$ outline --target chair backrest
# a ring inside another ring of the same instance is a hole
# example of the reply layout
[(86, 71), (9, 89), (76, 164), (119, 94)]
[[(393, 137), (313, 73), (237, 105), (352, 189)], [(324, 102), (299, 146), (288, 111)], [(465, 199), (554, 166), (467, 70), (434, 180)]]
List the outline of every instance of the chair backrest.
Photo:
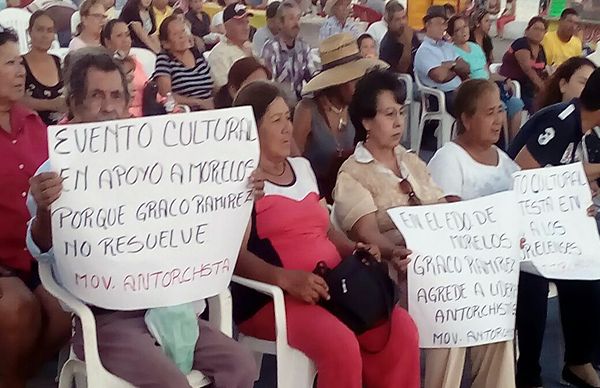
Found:
[(156, 54), (149, 50), (142, 48), (132, 48), (130, 52), (142, 65), (144, 70), (146, 74), (149, 78), (153, 75), (155, 69), (156, 61)]
[(77, 28), (77, 27), (81, 21), (80, 13), (81, 12), (77, 11), (72, 14), (70, 23), (71, 29), (71, 33), (74, 37), (75, 36)]
[(63, 61), (64, 63), (64, 58), (65, 58), (69, 51), (69, 49), (67, 48), (60, 47), (56, 48), (52, 48), (47, 52), (50, 54), (55, 55), (60, 58), (62, 64)]
[(490, 73), (494, 74), (498, 73), (499, 70), (501, 66), (501, 63), (491, 63), (489, 67)]
[(29, 39), (27, 31), (31, 14), (26, 10), (18, 8), (6, 8), (0, 12), (0, 25), (14, 29), (18, 36), (20, 53), (25, 55), (29, 50)]
[(353, 15), (363, 22), (367, 22), (369, 25), (373, 23), (382, 19), (382, 15), (378, 12), (366, 6), (358, 4), (353, 4)]

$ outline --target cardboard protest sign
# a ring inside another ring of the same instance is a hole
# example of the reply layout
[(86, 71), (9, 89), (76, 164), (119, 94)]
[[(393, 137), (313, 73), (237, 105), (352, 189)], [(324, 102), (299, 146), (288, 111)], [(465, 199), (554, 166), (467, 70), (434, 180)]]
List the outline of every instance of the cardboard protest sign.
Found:
[(253, 194), (248, 185), (249, 177), (258, 164), (259, 152), (257, 130), (252, 111), (248, 106), (230, 109), (93, 123), (54, 126), (49, 128), (49, 146), (52, 169), (64, 178), (62, 196), (52, 206), (53, 248), (57, 263), (57, 275), (66, 289), (87, 303), (108, 309), (131, 310), (180, 304), (198, 300), (217, 294), (228, 286), (252, 208)]
[(518, 204), (518, 212), (522, 219), (521, 227), (526, 241), (521, 254), (523, 270), (552, 279), (600, 279), (600, 241), (595, 220), (587, 215), (587, 209), (592, 203), (590, 188), (582, 165), (579, 163), (560, 166), (521, 171), (514, 173), (514, 190)]
[(408, 294), (409, 311), (418, 326), (420, 335), (420, 346), (424, 348), (440, 348), (472, 346), (509, 340), (513, 339), (519, 272), (519, 246), (518, 215), (515, 211), (515, 201), (513, 192), (505, 192), (481, 198), (454, 203), (425, 206), (401, 207), (388, 210), (389, 215), (406, 240), (407, 245), (413, 252), (408, 270)]

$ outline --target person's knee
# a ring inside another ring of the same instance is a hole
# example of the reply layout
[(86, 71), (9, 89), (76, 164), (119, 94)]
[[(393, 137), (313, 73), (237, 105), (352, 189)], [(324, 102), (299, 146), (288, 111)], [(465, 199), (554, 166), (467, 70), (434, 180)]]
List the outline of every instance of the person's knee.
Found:
[(255, 359), (250, 351), (242, 345), (239, 345), (235, 350), (231, 352), (231, 361), (234, 366), (232, 374), (235, 382), (235, 386), (240, 387), (252, 387), (255, 381), (258, 380), (259, 372)]
[(7, 334), (14, 338), (14, 336), (25, 336), (29, 338), (37, 338), (41, 323), (41, 319), (40, 306), (33, 294), (26, 292), (11, 292), (14, 291), (3, 287), (2, 290), (3, 294), (0, 298), (0, 315), (2, 318), (0, 321), (0, 335)]
[(394, 314), (395, 314), (393, 321), (392, 319), (393, 325), (392, 330), (396, 333), (398, 333), (402, 338), (401, 342), (403, 347), (411, 350), (415, 349), (418, 350), (419, 346), (419, 335), (417, 326), (412, 318), (406, 310), (401, 309), (397, 309)]

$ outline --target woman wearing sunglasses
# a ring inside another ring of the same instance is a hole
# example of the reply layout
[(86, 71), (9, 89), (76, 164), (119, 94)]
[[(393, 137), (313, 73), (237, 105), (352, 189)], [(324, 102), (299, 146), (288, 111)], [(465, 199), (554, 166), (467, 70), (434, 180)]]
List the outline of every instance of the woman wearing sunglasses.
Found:
[[(405, 243), (400, 233), (395, 227), (386, 212), (389, 208), (410, 205), (433, 204), (444, 200), (442, 191), (432, 180), (423, 161), (415, 154), (408, 152), (400, 143), (404, 131), (405, 121), (404, 104), (406, 93), (403, 83), (391, 71), (373, 70), (358, 81), (349, 109), (350, 118), (356, 130), (356, 147), (354, 153), (342, 166), (338, 175), (334, 195), (334, 213), (340, 228), (356, 241), (366, 241), (379, 247), (383, 258), (389, 260), (400, 273), (405, 273), (409, 260), (400, 255)], [(406, 307), (406, 301), (401, 301), (402, 306)]]
[[(508, 155), (494, 145), (499, 141), (503, 120), (504, 110), (498, 87), (490, 80), (470, 80), (463, 83), (457, 92), (456, 99), (457, 136), (453, 141), (446, 144), (436, 152), (428, 166), (434, 181), (441, 187), (448, 202), (478, 198), (511, 189), (513, 180), (512, 174), (520, 168)], [(513, 346), (512, 341), (470, 347), (473, 382), (471, 387), (480, 388), (493, 386), (506, 388), (515, 387)], [(426, 349), (426, 372), (425, 387), (460, 387), (466, 348), (446, 348), (442, 349)], [(452, 367), (452, 371), (447, 370)]]

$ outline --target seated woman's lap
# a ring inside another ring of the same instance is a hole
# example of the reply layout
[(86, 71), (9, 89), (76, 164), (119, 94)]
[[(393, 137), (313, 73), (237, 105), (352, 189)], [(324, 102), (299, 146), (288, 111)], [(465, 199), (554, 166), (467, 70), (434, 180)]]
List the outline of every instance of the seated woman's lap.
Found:
[[(394, 309), (390, 323), (383, 324), (357, 337), (354, 333), (337, 318), (320, 306), (307, 304), (286, 296), (286, 310), (288, 342), (291, 346), (301, 351), (314, 361), (319, 371), (319, 384), (326, 387), (333, 382), (334, 386), (361, 387), (361, 370), (366, 384), (381, 387), (403, 386), (409, 388), (419, 386), (419, 364), (418, 333), (414, 323), (406, 311), (398, 308)], [(248, 335), (267, 340), (274, 340), (275, 336), (273, 303), (269, 303), (256, 313), (253, 317), (239, 325), (241, 331)], [(396, 368), (400, 363), (402, 367)]]

